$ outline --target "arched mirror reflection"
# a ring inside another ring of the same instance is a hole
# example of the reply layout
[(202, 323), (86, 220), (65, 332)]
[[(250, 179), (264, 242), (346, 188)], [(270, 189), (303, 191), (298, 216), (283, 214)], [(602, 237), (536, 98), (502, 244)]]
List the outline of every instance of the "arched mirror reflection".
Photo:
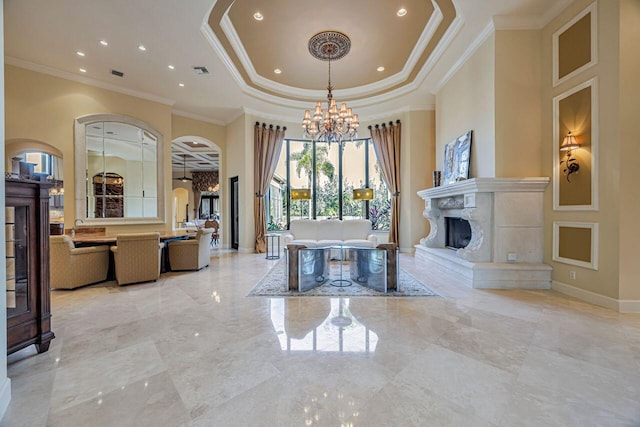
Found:
[(162, 136), (156, 131), (139, 121), (125, 116), (111, 116), (99, 115), (77, 120), (76, 133), (76, 169), (83, 182), (77, 182), (76, 192), (78, 217), (92, 223), (139, 223), (160, 221), (163, 213), (162, 168), (158, 168), (162, 155)]

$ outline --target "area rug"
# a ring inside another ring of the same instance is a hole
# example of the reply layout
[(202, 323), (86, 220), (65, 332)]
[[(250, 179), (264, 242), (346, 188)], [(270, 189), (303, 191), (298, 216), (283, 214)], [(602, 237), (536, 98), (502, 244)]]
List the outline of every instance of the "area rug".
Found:
[(329, 284), (328, 282), (316, 288), (305, 292), (291, 291), (286, 291), (285, 274), (284, 276), (285, 263), (282, 259), (257, 283), (247, 296), (289, 297), (310, 296), (318, 296), (339, 297), (343, 296), (354, 297), (360, 296), (367, 297), (414, 297), (437, 296), (438, 294), (407, 272), (400, 268), (399, 280), (399, 290), (386, 293), (376, 291), (360, 285), (354, 282), (351, 286), (343, 287), (336, 287)]

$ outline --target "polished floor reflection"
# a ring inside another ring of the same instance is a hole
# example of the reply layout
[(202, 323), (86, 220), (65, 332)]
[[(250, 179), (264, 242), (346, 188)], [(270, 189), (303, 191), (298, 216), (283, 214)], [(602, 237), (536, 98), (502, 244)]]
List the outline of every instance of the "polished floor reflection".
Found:
[(415, 265), (413, 256), (401, 256), (402, 267), (431, 285), (442, 297), (414, 298), (281, 298), (245, 297), (254, 284), (278, 261), (266, 261), (263, 255), (243, 255), (215, 250), (210, 267), (196, 273), (168, 273), (155, 283), (118, 287), (115, 283), (52, 293), (53, 329), (56, 335), (49, 352), (38, 356), (31, 348), (11, 356), (8, 372), (12, 382), (12, 402), (0, 426), (405, 426), (638, 426), (640, 419), (640, 315), (622, 315), (549, 291), (485, 291), (468, 289), (439, 271), (428, 271)]

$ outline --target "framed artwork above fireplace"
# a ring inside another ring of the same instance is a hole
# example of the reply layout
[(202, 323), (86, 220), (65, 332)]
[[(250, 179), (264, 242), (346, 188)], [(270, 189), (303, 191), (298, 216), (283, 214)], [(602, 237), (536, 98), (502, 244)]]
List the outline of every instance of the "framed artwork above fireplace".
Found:
[(444, 169), (443, 185), (451, 184), (460, 181), (465, 180), (469, 178), (469, 171), (471, 147), (472, 135), (472, 131), (469, 131), (449, 143), (445, 146)]

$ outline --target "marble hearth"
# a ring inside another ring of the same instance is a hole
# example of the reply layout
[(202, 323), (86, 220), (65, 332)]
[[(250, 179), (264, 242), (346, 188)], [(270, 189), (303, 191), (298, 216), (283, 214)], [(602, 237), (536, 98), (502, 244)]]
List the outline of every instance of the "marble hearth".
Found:
[[(543, 263), (543, 193), (549, 182), (549, 178), (475, 178), (440, 187), (419, 191), (418, 195), (425, 200), (424, 217), (430, 222), (431, 232), (416, 245), (416, 259), (428, 266), (445, 269), (464, 281), (469, 287), (503, 289), (513, 288), (536, 289), (549, 289), (551, 284), (551, 267)], [(472, 233), (471, 240), (465, 248), (451, 249), (445, 247), (445, 226), (447, 217), (469, 220)]]

